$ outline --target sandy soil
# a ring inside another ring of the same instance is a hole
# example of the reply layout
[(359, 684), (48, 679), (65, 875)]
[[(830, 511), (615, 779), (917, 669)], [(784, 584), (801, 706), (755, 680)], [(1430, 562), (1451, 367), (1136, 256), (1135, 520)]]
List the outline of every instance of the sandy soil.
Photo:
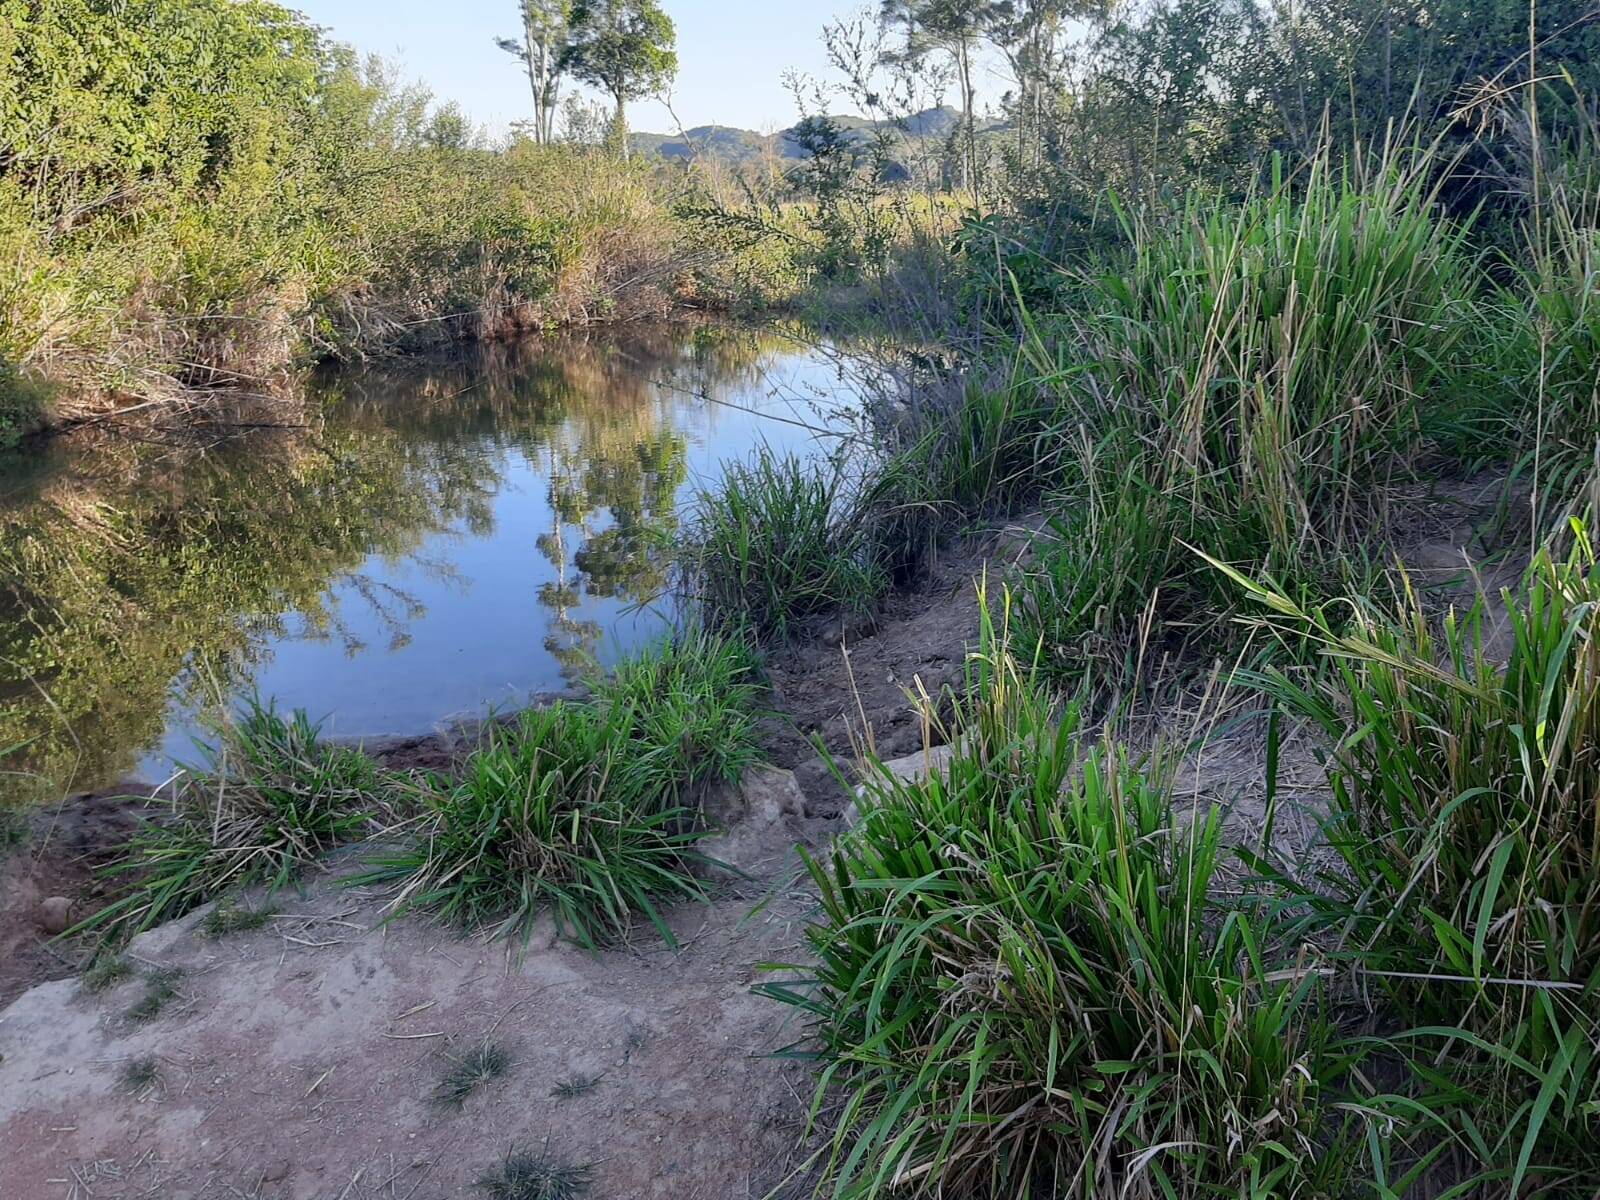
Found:
[[(415, 1197), (419, 1199), (473, 1195), (472, 1182), (512, 1146), (542, 1150), (569, 1163), (592, 1164), (594, 1196), (692, 1198), (757, 1196), (782, 1179), (795, 1146), (810, 1081), (802, 1066), (766, 1057), (797, 1036), (786, 1009), (749, 991), (761, 962), (793, 956), (810, 897), (794, 888), (794, 848), (825, 831), (792, 815), (800, 806), (791, 773), (769, 769), (754, 776), (729, 837), (711, 852), (736, 861), (752, 878), (724, 887), (713, 904), (682, 906), (670, 915), (679, 950), (642, 931), (632, 946), (591, 954), (540, 935), (523, 956), (414, 918), (382, 925), (382, 897), (337, 886), (342, 868), (286, 901), (266, 928), (211, 941), (196, 930), (203, 911), (138, 938), (129, 950), (142, 975), (162, 967), (181, 970), (178, 994), (156, 1018), (139, 1023), (126, 1014), (148, 985), (138, 975), (95, 996), (70, 978), (33, 988), (0, 1017), (0, 1197)], [(487, 1038), (503, 1045), (513, 1060), (506, 1074), (479, 1087), (458, 1111), (432, 1097), (450, 1062)], [(127, 1065), (153, 1055), (160, 1077), (135, 1094), (123, 1083)], [(580, 1077), (597, 1082), (571, 1099), (551, 1095), (558, 1083)]]

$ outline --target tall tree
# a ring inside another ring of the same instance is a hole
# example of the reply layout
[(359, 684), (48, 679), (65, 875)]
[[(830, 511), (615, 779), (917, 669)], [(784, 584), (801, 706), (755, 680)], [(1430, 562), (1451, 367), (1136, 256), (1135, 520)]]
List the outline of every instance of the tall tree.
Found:
[(1043, 147), (1042, 130), (1052, 94), (1063, 87), (1061, 75), (1065, 68), (1062, 38), (1069, 20), (1087, 20), (1103, 15), (1117, 0), (997, 0), (988, 35), (1007, 61), (1017, 86), (1013, 108), (1019, 154), (1036, 166)]
[(999, 0), (881, 0), (880, 19), (887, 26), (900, 27), (906, 34), (902, 56), (912, 62), (937, 52), (948, 53), (954, 64), (961, 97), (961, 127), (958, 132), (961, 154), (961, 186), (970, 190), (974, 180), (976, 152), (975, 105), (975, 59), (979, 47), (992, 25), (1003, 16), (1006, 6)]
[(520, 9), (523, 26), (523, 39), (497, 38), (496, 45), (523, 63), (533, 96), (535, 141), (546, 145), (554, 140), (554, 119), (557, 111), (564, 56), (573, 7), (572, 0), (521, 0)]
[(572, 8), (568, 44), (561, 62), (577, 78), (604, 90), (615, 102), (614, 131), (623, 154), (627, 153), (625, 104), (663, 88), (676, 74), (678, 64), (674, 23), (654, 0), (576, 0)]

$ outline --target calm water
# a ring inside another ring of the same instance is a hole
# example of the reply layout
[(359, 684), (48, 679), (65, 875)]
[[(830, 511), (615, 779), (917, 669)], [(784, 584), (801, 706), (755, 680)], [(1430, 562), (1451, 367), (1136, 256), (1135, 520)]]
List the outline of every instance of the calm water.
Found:
[(132, 773), (153, 780), (192, 754), (201, 715), (255, 690), (285, 707), (304, 707), (340, 736), (424, 731), (449, 716), (511, 705), (560, 686), (590, 658), (605, 662), (659, 633), (671, 616), (666, 584), (669, 549), (696, 485), (715, 480), (721, 463), (762, 445), (820, 452), (823, 446), (794, 420), (816, 425), (851, 398), (830, 358), (788, 339), (733, 330), (670, 328), (494, 349), (457, 361), (339, 374), (320, 383), (308, 429), (257, 429), (202, 448), (74, 435), (23, 462), (0, 460), (0, 747), (29, 743), (5, 765), (26, 767), (36, 778), (0, 777), (0, 795), (101, 786)]

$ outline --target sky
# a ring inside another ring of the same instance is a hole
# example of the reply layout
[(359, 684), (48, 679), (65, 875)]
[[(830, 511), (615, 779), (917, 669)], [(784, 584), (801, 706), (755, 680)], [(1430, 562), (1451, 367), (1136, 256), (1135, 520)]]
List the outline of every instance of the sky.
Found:
[[(674, 91), (674, 107), (685, 128), (714, 123), (772, 133), (793, 123), (798, 114), (781, 78), (790, 67), (818, 76), (827, 73), (820, 32), (827, 21), (861, 10), (861, 0), (661, 0), (677, 27), (680, 68)], [(497, 135), (531, 114), (527, 85), (516, 60), (495, 47), (493, 37), (520, 34), (517, 0), (287, 0), (337, 40), (397, 62), (407, 76), (425, 83), (440, 100), (456, 100), (475, 122)], [(630, 105), (629, 125), (638, 131), (673, 132), (675, 124), (660, 103), (640, 101)]]

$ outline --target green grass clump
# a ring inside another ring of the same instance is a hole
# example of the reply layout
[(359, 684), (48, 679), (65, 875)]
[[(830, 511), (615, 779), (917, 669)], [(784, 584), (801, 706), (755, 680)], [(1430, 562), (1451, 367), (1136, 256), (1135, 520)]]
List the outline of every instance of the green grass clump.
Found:
[(1430, 1098), (1468, 1120), (1467, 1143), (1487, 1168), (1511, 1178), (1510, 1195), (1526, 1181), (1591, 1180), (1599, 1175), (1600, 1025), (1593, 999), (1600, 994), (1600, 565), (1581, 525), (1569, 554), (1538, 553), (1518, 590), (1502, 594), (1503, 619), (1486, 599), (1435, 622), (1412, 596), (1391, 616), (1362, 600), (1336, 606), (1341, 616), (1355, 609), (1355, 628), (1341, 632), (1323, 609), (1309, 612), (1270, 589), (1246, 585), (1292, 633), (1310, 631), (1331, 658), (1332, 671), (1307, 683), (1277, 671), (1256, 678), (1279, 703), (1311, 720), (1326, 738), (1334, 813), (1325, 833), (1340, 868), (1313, 882), (1284, 871), (1278, 879), (1309, 908), (1311, 925), (1336, 934), (1348, 956), (1382, 987), (1401, 1018), (1418, 1026), (1416, 1076), (1436, 1089)]
[(275, 907), (267, 906), (252, 908), (240, 906), (232, 902), (224, 901), (212, 909), (200, 923), (199, 931), (203, 936), (214, 939), (220, 939), (237, 933), (248, 932), (264, 927), (278, 911)]
[(126, 1018), (137, 1023), (146, 1023), (159, 1017), (169, 1003), (179, 995), (179, 989), (183, 976), (182, 970), (174, 967), (151, 970), (144, 976), (145, 990), (141, 997), (126, 1012)]
[(747, 628), (761, 638), (788, 636), (801, 623), (830, 613), (864, 611), (886, 590), (887, 576), (877, 559), (867, 520), (867, 503), (840, 469), (762, 450), (746, 463), (728, 463), (718, 488), (700, 493), (683, 561), (686, 589), (714, 623), (735, 629)]
[(589, 947), (625, 934), (640, 913), (671, 939), (656, 909), (657, 897), (702, 897), (694, 845), (702, 836), (692, 812), (673, 801), (681, 781), (664, 758), (641, 745), (637, 715), (629, 705), (558, 704), (525, 713), (511, 728), (492, 730), (451, 779), (432, 776), (420, 784), (421, 828), (416, 844), (377, 860), (358, 882), (399, 882), (395, 911), (424, 908), (464, 927), (527, 936), (540, 913), (551, 910), (562, 933)]
[(434, 1093), (434, 1100), (441, 1105), (459, 1109), (477, 1088), (504, 1075), (511, 1065), (510, 1055), (502, 1045), (485, 1040), (464, 1056), (451, 1059), (449, 1068)]
[(123, 956), (112, 953), (102, 952), (94, 957), (87, 968), (83, 971), (81, 979), (83, 988), (92, 995), (106, 990), (133, 974), (133, 968)]
[(590, 1075), (582, 1073), (577, 1073), (557, 1082), (551, 1090), (551, 1095), (558, 1099), (572, 1099), (591, 1091), (601, 1080), (601, 1074)]
[(210, 899), (234, 889), (265, 883), (270, 896), (329, 850), (364, 834), (372, 824), (380, 776), (374, 762), (359, 751), (325, 744), (303, 710), (286, 719), (270, 707), (253, 701), (243, 714), (217, 731), (218, 743), (203, 766), (184, 770), (170, 816), (145, 825), (108, 873), (131, 880), (130, 892), (83, 923), (125, 937), (187, 912)]
[(1311, 1195), (1338, 1178), (1349, 1158), (1332, 1136), (1327, 1095), (1336, 1073), (1314, 981), (1268, 961), (1267, 931), (1247, 913), (1226, 910), (1214, 898), (1221, 825), (1214, 811), (1178, 822), (1160, 771), (1140, 769), (1116, 748), (1082, 749), (1072, 709), (1058, 710), (985, 619), (984, 641), (947, 731), (957, 748), (947, 769), (915, 781), (867, 769), (859, 827), (810, 868), (822, 911), (807, 933), (817, 963), (809, 979), (764, 984), (763, 992), (809, 1013), (823, 1068), (814, 1112), (827, 1102), (834, 1132), (815, 1162), (819, 1194), (859, 1197), (898, 1195), (1081, 1196)]
[(742, 640), (706, 630), (689, 630), (621, 661), (610, 674), (591, 681), (598, 702), (633, 714), (632, 736), (642, 752), (654, 756), (649, 768), (663, 781), (670, 801), (695, 804), (705, 787), (716, 782), (735, 783), (760, 759), (756, 727), (762, 689), (752, 651)]
[(475, 1186), (483, 1190), (493, 1200), (572, 1200), (588, 1194), (592, 1181), (592, 1170), (589, 1165), (569, 1163), (551, 1154), (548, 1145), (538, 1151), (512, 1149), (496, 1167), (479, 1177)]
[(399, 883), (394, 909), (424, 908), (463, 926), (526, 936), (540, 913), (550, 910), (561, 933), (590, 948), (626, 934), (641, 914), (670, 942), (672, 935), (656, 908), (661, 899), (705, 896), (697, 871), (708, 862), (694, 848), (707, 834), (697, 805), (705, 787), (716, 781), (735, 783), (757, 759), (756, 716), (757, 686), (751, 654), (739, 641), (716, 633), (692, 632), (670, 639), (623, 661), (611, 677), (593, 680), (594, 699), (527, 711), (510, 727), (493, 727), (453, 777), (429, 776), (415, 790), (423, 813), (414, 843), (378, 860), (357, 881)]

